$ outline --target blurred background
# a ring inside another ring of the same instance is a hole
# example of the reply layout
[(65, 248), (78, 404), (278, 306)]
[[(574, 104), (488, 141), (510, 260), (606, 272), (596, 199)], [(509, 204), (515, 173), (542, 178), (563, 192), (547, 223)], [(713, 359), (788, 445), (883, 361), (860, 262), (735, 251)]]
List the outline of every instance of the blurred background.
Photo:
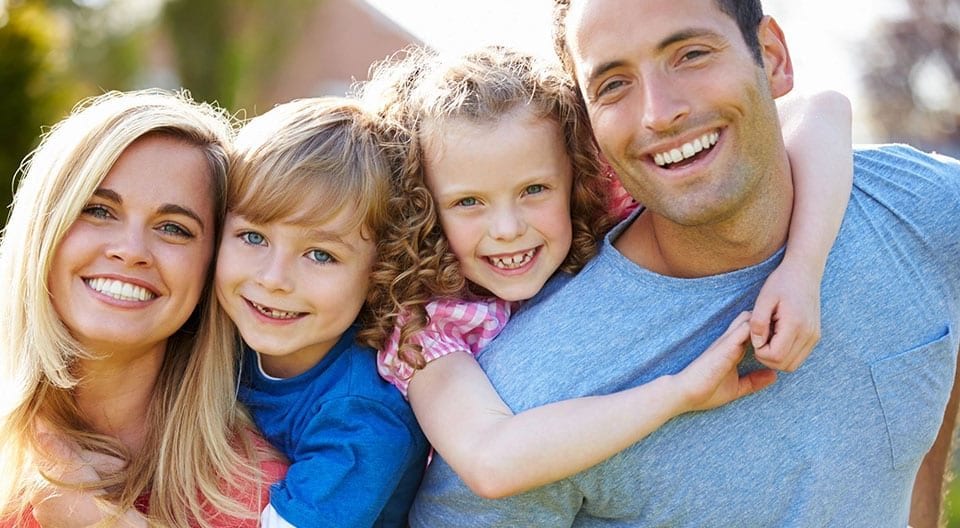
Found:
[[(251, 117), (295, 97), (344, 94), (353, 81), (366, 79), (369, 65), (412, 43), (453, 51), (491, 42), (507, 43), (552, 58), (550, 31), (551, 0), (445, 0), (103, 0), (0, 0), (0, 202), (5, 212), (15, 186), (14, 176), (23, 157), (35, 147), (44, 129), (64, 117), (80, 99), (108, 91), (149, 87), (186, 88), (199, 100), (215, 102), (241, 117)], [(854, 139), (858, 142), (902, 142), (960, 157), (960, 0), (764, 0), (765, 10), (777, 18), (787, 37), (796, 71), (796, 89), (802, 92), (833, 88), (847, 94), (854, 106)], [(960, 527), (960, 492), (951, 497), (951, 526)]]

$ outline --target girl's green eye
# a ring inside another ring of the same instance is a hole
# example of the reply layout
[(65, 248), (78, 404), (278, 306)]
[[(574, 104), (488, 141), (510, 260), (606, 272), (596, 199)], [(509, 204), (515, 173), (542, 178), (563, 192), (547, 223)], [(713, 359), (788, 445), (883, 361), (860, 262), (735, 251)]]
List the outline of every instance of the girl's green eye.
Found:
[(478, 202), (476, 198), (472, 197), (466, 197), (458, 201), (456, 205), (464, 207), (469, 207), (477, 205)]
[(541, 184), (534, 184), (528, 186), (525, 190), (526, 194), (537, 194), (543, 192), (546, 188)]

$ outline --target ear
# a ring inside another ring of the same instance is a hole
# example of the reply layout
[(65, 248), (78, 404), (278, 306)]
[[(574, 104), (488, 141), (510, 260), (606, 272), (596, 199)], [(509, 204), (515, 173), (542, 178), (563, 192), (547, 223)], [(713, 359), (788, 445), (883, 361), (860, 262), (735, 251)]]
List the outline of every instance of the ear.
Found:
[(793, 89), (793, 70), (792, 63), (783, 32), (774, 19), (769, 16), (764, 16), (757, 31), (765, 70), (771, 92), (774, 98), (784, 95)]

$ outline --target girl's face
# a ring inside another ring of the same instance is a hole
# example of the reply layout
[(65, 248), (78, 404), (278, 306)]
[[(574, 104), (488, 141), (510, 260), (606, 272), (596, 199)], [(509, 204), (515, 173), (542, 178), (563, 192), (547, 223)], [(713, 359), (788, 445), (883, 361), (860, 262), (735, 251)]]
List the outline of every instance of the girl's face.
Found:
[(529, 299), (537, 293), (565, 260), (571, 246), (572, 232), (570, 209), (572, 178), (571, 162), (566, 152), (559, 125), (550, 120), (537, 117), (526, 107), (520, 107), (491, 124), (476, 124), (464, 119), (453, 119), (443, 122), (443, 130), (433, 129), (427, 145), (425, 165), (426, 182), (436, 202), (442, 227), (465, 278), (505, 300), (514, 301)]
[(73, 336), (88, 349), (102, 351), (162, 351), (167, 339), (183, 325), (197, 305), (204, 287), (214, 248), (214, 203), (208, 166), (201, 150), (179, 140), (161, 136), (147, 136), (136, 141), (122, 154), (68, 231), (54, 254), (48, 282), (54, 308)]

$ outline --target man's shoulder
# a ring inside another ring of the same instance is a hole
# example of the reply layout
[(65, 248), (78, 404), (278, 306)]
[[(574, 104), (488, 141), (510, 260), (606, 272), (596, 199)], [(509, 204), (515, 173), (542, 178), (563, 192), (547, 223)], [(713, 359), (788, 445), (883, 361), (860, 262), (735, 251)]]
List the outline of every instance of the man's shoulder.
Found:
[(901, 181), (907, 184), (913, 189), (945, 190), (950, 193), (960, 194), (960, 161), (949, 156), (936, 153), (927, 153), (905, 144), (885, 144), (883, 145), (866, 145), (858, 146), (854, 149), (855, 185), (859, 187), (870, 186), (870, 179)]

